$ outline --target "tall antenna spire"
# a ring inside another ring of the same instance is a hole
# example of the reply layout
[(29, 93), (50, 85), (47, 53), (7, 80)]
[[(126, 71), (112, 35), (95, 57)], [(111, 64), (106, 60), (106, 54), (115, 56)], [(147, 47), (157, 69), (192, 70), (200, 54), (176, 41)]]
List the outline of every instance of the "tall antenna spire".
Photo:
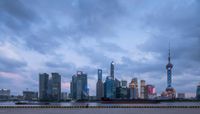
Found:
[(169, 64), (170, 62), (171, 57), (170, 52), (170, 40), (169, 42), (169, 46), (168, 59)]

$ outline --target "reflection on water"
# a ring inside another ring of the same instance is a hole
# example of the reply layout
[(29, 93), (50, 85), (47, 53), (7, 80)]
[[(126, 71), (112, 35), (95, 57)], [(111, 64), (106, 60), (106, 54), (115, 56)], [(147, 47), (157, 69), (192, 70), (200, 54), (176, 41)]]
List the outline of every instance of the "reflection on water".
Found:
[[(64, 106), (86, 106), (88, 104), (90, 106), (200, 106), (200, 102), (163, 102), (155, 104), (148, 104), (150, 103), (146, 104), (142, 103), (143, 104), (110, 104), (112, 103), (106, 104), (104, 103), (90, 102), (79, 103), (75, 102), (62, 102), (60, 103), (51, 103), (48, 105)], [(16, 106), (15, 102), (0, 102), (0, 106)], [(27, 105), (30, 106), (40, 106), (38, 105)], [(39, 103), (37, 102), (31, 102), (34, 103)], [(23, 106), (25, 105), (21, 105), (19, 106)]]

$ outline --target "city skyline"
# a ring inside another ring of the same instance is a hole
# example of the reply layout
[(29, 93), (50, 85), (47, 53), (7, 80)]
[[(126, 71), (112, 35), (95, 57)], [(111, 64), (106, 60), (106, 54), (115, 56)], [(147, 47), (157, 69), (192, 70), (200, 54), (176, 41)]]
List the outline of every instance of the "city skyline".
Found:
[(173, 85), (177, 92), (185, 92), (196, 93), (196, 87), (200, 81), (200, 49), (199, 20), (200, 2), (197, 0), (174, 0), (165, 1), (155, 0), (155, 2), (145, 1), (98, 0), (87, 0), (81, 1), (77, 0), (57, 1), (52, 0), (51, 2), (43, 0), (17, 0), (13, 3), (12, 0), (0, 0), (0, 88), (5, 88), (10, 89), (13, 94), (19, 94), (27, 88), (34, 91), (38, 91), (38, 73), (47, 73), (58, 72), (62, 78), (61, 83), (62, 87), (62, 91), (70, 92), (70, 83), (72, 75), (77, 71), (84, 71), (88, 77), (88, 86), (90, 90), (90, 95), (96, 95), (97, 69), (103, 69), (103, 82), (110, 73), (110, 62), (114, 61), (115, 65), (115, 77), (120, 80), (125, 80), (129, 82), (134, 78), (141, 80), (145, 80), (147, 84), (153, 84), (159, 94), (167, 87), (166, 67), (168, 55), (168, 43), (171, 42), (171, 61), (174, 66), (172, 71)]

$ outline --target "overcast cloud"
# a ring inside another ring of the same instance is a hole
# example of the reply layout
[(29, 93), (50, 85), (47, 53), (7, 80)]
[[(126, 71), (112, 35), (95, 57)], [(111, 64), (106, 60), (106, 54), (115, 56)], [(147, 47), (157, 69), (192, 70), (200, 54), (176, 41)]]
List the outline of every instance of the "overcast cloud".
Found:
[(171, 42), (171, 49), (172, 63), (174, 64), (173, 73), (173, 87), (179, 92), (190, 92), (195, 93), (197, 85), (200, 81), (200, 4), (199, 0), (166, 0), (168, 1), (159, 0), (67, 0), (0, 0), (0, 88), (6, 88), (11, 89), (12, 94), (21, 94), (27, 87), (30, 90), (38, 91), (38, 74), (45, 72), (49, 73), (54, 72), (59, 72), (62, 76), (62, 91), (69, 91), (69, 84), (71, 80), (71, 76), (78, 70), (82, 70), (88, 74), (89, 87), (91, 95), (95, 95), (95, 86), (97, 79), (97, 68), (103, 69), (103, 78), (109, 75), (110, 62), (114, 60), (116, 65), (115, 74), (119, 80), (126, 79), (129, 83), (132, 78), (136, 77), (140, 80), (145, 79), (148, 84), (154, 84), (159, 94), (167, 87), (166, 74), (166, 70), (169, 42)]

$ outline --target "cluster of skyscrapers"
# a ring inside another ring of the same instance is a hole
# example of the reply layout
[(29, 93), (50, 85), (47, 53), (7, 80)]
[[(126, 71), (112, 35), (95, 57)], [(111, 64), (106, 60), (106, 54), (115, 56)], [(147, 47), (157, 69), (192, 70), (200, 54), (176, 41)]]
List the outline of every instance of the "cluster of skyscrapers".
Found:
[[(146, 84), (146, 80), (141, 80), (139, 86), (138, 80), (137, 78), (133, 78), (129, 83), (125, 80), (123, 80), (119, 81), (115, 76), (115, 63), (112, 61), (110, 65), (110, 72), (109, 76), (106, 77), (105, 81), (103, 81), (103, 73), (102, 69), (98, 69), (97, 72), (98, 80), (97, 78), (96, 89), (96, 95), (95, 99), (99, 100), (106, 99), (155, 99), (157, 96), (155, 86), (150, 84)], [(42, 100), (48, 100), (59, 101), (61, 97), (61, 76), (57, 73), (52, 73), (51, 77), (50, 78), (48, 74), (44, 73), (43, 74), (39, 74), (39, 99)], [(81, 71), (77, 71), (77, 73), (72, 76), (72, 79), (70, 83), (70, 92), (69, 97), (74, 100), (88, 100), (90, 96), (89, 95), (89, 91), (87, 79), (87, 74)], [(166, 65), (167, 75), (167, 86), (166, 90), (162, 93), (160, 97), (163, 98), (171, 99), (176, 98), (176, 92), (174, 88), (172, 86), (172, 71), (173, 65), (171, 62), (170, 50), (169, 48), (168, 64)], [(198, 86), (197, 89), (197, 98), (200, 98), (200, 86)], [(184, 95), (180, 94), (178, 95), (184, 97), (182, 96)]]
[(129, 84), (129, 86), (126, 80), (123, 80), (119, 81), (116, 77), (115, 79), (114, 72), (114, 62), (111, 62), (110, 71), (110, 76), (107, 76), (105, 82), (103, 82), (102, 78), (102, 74), (103, 74), (101, 69), (98, 69), (97, 73), (98, 75), (98, 80), (96, 86), (96, 97), (98, 100), (105, 99), (141, 99), (150, 99), (155, 97), (156, 95), (155, 86), (151, 85), (147, 85), (145, 84), (145, 80), (141, 80), (140, 91), (140, 97), (139, 95), (139, 91), (138, 80), (137, 78), (133, 78)]
[(61, 97), (61, 75), (60, 75), (57, 73), (52, 73), (50, 77), (47, 73), (42, 73), (44, 74), (39, 74), (39, 100), (44, 101), (60, 101)]
[[(91, 97), (90, 95), (89, 97), (89, 91), (87, 78), (87, 74), (81, 71), (77, 71), (77, 73), (72, 76), (72, 79), (70, 83), (70, 95), (65, 92), (61, 93), (61, 75), (58, 73), (51, 73), (51, 77), (48, 73), (43, 73), (39, 74), (39, 94), (38, 96), (38, 92), (31, 91), (25, 90), (27, 91), (23, 91), (23, 96), (11, 96), (10, 93), (11, 93), (9, 89), (0, 89), (0, 100), (30, 100), (51, 101), (57, 101), (69, 99), (69, 98), (73, 100), (91, 100), (91, 98), (94, 100), (111, 99), (115, 100), (116, 99), (153, 99), (158, 98), (156, 92), (155, 86), (150, 84), (146, 84), (146, 80), (140, 80), (140, 84), (137, 78), (133, 78), (129, 83), (125, 80), (118, 80), (115, 76), (115, 63), (112, 61), (110, 65), (110, 72), (109, 77), (108, 75), (104, 81), (103, 78), (103, 70), (98, 68), (97, 73), (97, 77), (98, 77), (96, 85), (96, 96)], [(168, 62), (166, 66), (167, 74), (167, 87), (160, 97), (163, 99), (163, 98), (172, 99), (176, 98), (176, 92), (174, 88), (172, 86), (172, 72), (173, 64), (171, 63), (170, 48), (169, 51)], [(196, 94), (196, 98), (200, 100), (200, 83), (197, 87)], [(178, 98), (185, 98), (185, 94), (183, 93), (178, 93)]]

